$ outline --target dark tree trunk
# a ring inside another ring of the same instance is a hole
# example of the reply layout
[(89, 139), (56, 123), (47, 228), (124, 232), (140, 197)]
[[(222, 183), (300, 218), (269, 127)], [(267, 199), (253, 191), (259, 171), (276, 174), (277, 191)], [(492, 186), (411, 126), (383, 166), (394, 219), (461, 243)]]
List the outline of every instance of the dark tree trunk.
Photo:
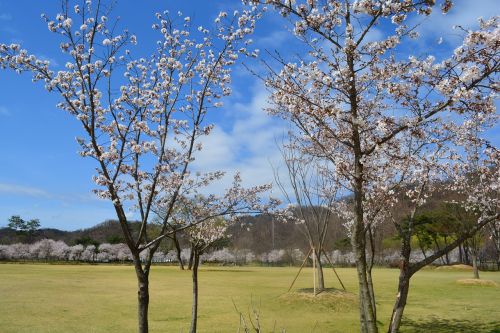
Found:
[(460, 263), (464, 263), (463, 259), (462, 246), (460, 246), (458, 247), (459, 251), (459, 261)]
[(368, 289), (370, 296), (371, 305), (373, 310), (374, 318), (375, 322), (377, 317), (375, 298), (375, 294), (373, 286), (372, 271), (374, 265), (375, 251), (374, 239), (371, 225), (369, 225), (368, 228), (368, 233), (370, 245), (370, 253), (369, 260), (367, 264), (367, 277)]
[(192, 294), (193, 292), (192, 317), (191, 322), (190, 333), (196, 333), (197, 327), (197, 323), (198, 301), (198, 271), (200, 255), (197, 251), (193, 249), (192, 251), (194, 254), (192, 269), (192, 277), (193, 289)]
[(181, 254), (181, 250), (179, 242), (176, 233), (174, 233), (173, 236), (173, 241), (175, 246), (177, 257), (179, 264), (180, 269), (183, 270), (184, 270), (184, 265)]
[(376, 321), (377, 315), (376, 311), (375, 294), (373, 286), (372, 273), (372, 271), (370, 267), (367, 272), (367, 278), (368, 290), (370, 298), (371, 305), (373, 313), (374, 320)]
[(411, 276), (409, 272), (403, 267), (400, 273), (398, 287), (398, 292), (395, 304), (392, 313), (388, 333), (398, 333), (401, 323), (403, 314), (406, 304), (409, 291), (410, 281)]
[(324, 278), (323, 269), (321, 261), (321, 252), (315, 250), (314, 252), (316, 256), (316, 271), (318, 279), (318, 291), (322, 291), (325, 289)]
[(149, 296), (149, 279), (148, 272), (143, 269), (138, 255), (134, 260), (135, 269), (138, 282), (138, 323), (139, 333), (148, 333), (148, 318)]
[(470, 257), (469, 254), (469, 250), (468, 245), (467, 247), (464, 243), (463, 250), (464, 248), (465, 264), (470, 265), (471, 263)]
[[(448, 252), (445, 254), (446, 264), (446, 265), (450, 265), (450, 261), (449, 257)], [(448, 237), (444, 236), (445, 248), (448, 245), (447, 238)]]
[(476, 251), (471, 251), (472, 262), (473, 266), (473, 271), (474, 279), (480, 279), (479, 274), (479, 272), (478, 265), (477, 260), (478, 262), (476, 253), (473, 253)]
[[(438, 250), (433, 252), (440, 252), (441, 250), (441, 249), (437, 240), (437, 238), (434, 238), (434, 242), (437, 249)], [(442, 257), (440, 257), (440, 260), (443, 265), (446, 265), (446, 262), (444, 258)]]
[(410, 266), (411, 244), (410, 246), (411, 238), (411, 231), (403, 228), (399, 230), (402, 237), (401, 262), (397, 297), (393, 309), (389, 326), (388, 333), (398, 333), (401, 323), (403, 314), (406, 304), (409, 291), (410, 279), (412, 275)]
[(418, 234), (416, 236), (418, 240), (419, 246), (420, 249), (425, 259), (427, 256), (426, 251), (422, 241)]
[[(378, 332), (375, 319), (370, 292), (369, 290), (367, 274), (367, 267), (364, 240), (364, 232), (361, 230), (361, 238), (363, 239), (358, 238), (356, 243), (353, 242), (353, 249), (355, 254), (357, 273), (359, 288), (360, 314), (361, 328), (361, 333), (374, 333)], [(353, 238), (360, 237), (355, 234)]]
[(191, 249), (188, 265), (188, 270), (192, 270), (193, 266), (194, 257), (195, 253), (194, 247), (191, 247)]

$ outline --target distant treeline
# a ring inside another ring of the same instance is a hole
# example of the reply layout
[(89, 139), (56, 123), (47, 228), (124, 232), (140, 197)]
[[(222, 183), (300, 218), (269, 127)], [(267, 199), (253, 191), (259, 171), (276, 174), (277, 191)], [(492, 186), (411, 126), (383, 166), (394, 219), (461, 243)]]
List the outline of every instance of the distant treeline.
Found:
[[(130, 253), (121, 236), (121, 230), (118, 221), (108, 220), (93, 227), (74, 231), (63, 231), (56, 229), (40, 229), (30, 236), (8, 228), (0, 229), (0, 256), (0, 260), (60, 260), (98, 262), (125, 261), (130, 260)], [(300, 265), (309, 250), (309, 246), (300, 225), (275, 221), (270, 215), (244, 216), (228, 229), (228, 236), (217, 250), (204, 255), (202, 259), (206, 261), (233, 264), (259, 263), (263, 264)], [(336, 265), (350, 265), (354, 263), (346, 230), (339, 219), (333, 216), (328, 231), (325, 250)], [(375, 239), (375, 262), (380, 265), (397, 267), (399, 239), (395, 236), (395, 232), (390, 224), (381, 224), (378, 229)], [(480, 263), (490, 263), (489, 268), (498, 269), (497, 254), (489, 235), (484, 235), (479, 256)], [(159, 252), (155, 257), (155, 262), (177, 262), (174, 244), (167, 238), (162, 244)], [(437, 260), (435, 264), (470, 263), (466, 247), (460, 247), (453, 253)], [(413, 257), (418, 258), (433, 251), (433, 247), (421, 248), (415, 239)], [(189, 244), (180, 233), (179, 240), (182, 251), (181, 256), (186, 262), (189, 258)], [(432, 241), (441, 246), (445, 240), (439, 233)], [(138, 223), (132, 227), (140, 227)]]
[[(122, 263), (132, 263), (132, 257), (130, 251), (124, 243), (115, 244), (103, 243), (97, 246), (92, 244), (85, 246), (81, 244), (70, 246), (64, 242), (50, 239), (44, 239), (31, 244), (19, 243), (4, 245), (0, 245), (0, 261), (30, 261), (53, 262)], [(251, 264), (277, 266), (296, 266), (302, 264), (307, 253), (299, 249), (278, 249), (260, 253), (255, 253), (248, 249), (226, 248), (217, 249), (202, 255), (201, 261), (207, 263), (215, 263), (225, 265), (247, 265)], [(353, 251), (343, 251), (335, 250), (328, 253), (328, 257), (322, 256), (323, 265), (328, 265), (332, 263), (336, 266), (353, 266), (355, 262)], [(375, 261), (377, 265), (388, 267), (398, 267), (399, 261), (399, 253), (394, 250), (386, 250), (378, 254)], [(154, 263), (178, 263), (176, 250), (165, 251), (158, 251), (154, 257)], [(435, 261), (435, 265), (451, 264), (460, 262), (460, 254), (458, 248), (450, 253), (447, 260), (442, 258)], [(184, 263), (188, 263), (190, 256), (190, 248), (184, 248), (181, 252), (181, 257)], [(496, 265), (490, 265), (483, 257), (479, 264), (482, 269), (497, 269)], [(414, 260), (421, 260), (423, 255), (418, 249), (411, 254)], [(312, 255), (306, 262), (307, 267), (312, 265)]]
[[(248, 249), (255, 253), (268, 253), (274, 249), (297, 248), (307, 252), (309, 245), (303, 235), (300, 227), (292, 223), (275, 222), (270, 215), (244, 216), (235, 224), (229, 228), (228, 233), (227, 246), (238, 249)], [(9, 228), (0, 228), (0, 244), (33, 243), (45, 239), (51, 239), (57, 241), (62, 241), (71, 246), (79, 244), (86, 246), (91, 245), (98, 246), (105, 243), (114, 244), (123, 243), (122, 231), (118, 222), (114, 220), (109, 220), (89, 228), (72, 231), (65, 231), (54, 229), (42, 228), (32, 235), (28, 236)], [(339, 221), (332, 221), (328, 235), (328, 243), (332, 246), (326, 250), (350, 250), (350, 244), (347, 238), (346, 230)], [(173, 249), (173, 245), (168, 240), (161, 246), (164, 252)], [(189, 246), (180, 236), (181, 248)], [(137, 223), (132, 225), (132, 231), (136, 232), (140, 225)]]

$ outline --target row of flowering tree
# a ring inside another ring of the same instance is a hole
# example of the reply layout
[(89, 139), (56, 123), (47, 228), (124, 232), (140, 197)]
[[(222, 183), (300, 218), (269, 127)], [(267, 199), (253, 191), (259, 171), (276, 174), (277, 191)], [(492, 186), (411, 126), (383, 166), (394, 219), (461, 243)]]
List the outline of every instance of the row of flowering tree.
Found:
[[(132, 262), (133, 258), (128, 246), (122, 243), (116, 244), (103, 243), (98, 246), (78, 244), (71, 246), (62, 241), (57, 241), (50, 239), (44, 239), (31, 244), (19, 243), (7, 245), (0, 245), (0, 260), (19, 261), (25, 260), (93, 262)], [(196, 246), (198, 265), (202, 262), (216, 263), (226, 265), (256, 264), (269, 265), (298, 264), (304, 259), (305, 253), (298, 248), (288, 252), (282, 249), (256, 254), (247, 249), (236, 250), (219, 246), (217, 242), (223, 238), (227, 223), (219, 220), (215, 226), (203, 224), (194, 228), (189, 234), (194, 235), (192, 239)], [(166, 252), (160, 250), (155, 253), (153, 263), (174, 263), (178, 262), (177, 252), (173, 250)], [(337, 251), (331, 254), (337, 261), (349, 263), (351, 256), (347, 254), (342, 254)], [(200, 231), (204, 228), (210, 228), (209, 233), (213, 234), (218, 233), (219, 237), (211, 236), (213, 241), (207, 240)], [(191, 248), (182, 249), (182, 256), (185, 261), (190, 257)]]
[(92, 245), (85, 246), (80, 244), (69, 246), (63, 241), (57, 241), (50, 239), (44, 239), (31, 244), (18, 243), (9, 245), (0, 245), (0, 260), (36, 260), (59, 261), (74, 261), (95, 262), (124, 261), (131, 261), (132, 257), (129, 248), (124, 244), (112, 244), (104, 243), (98, 246)]
[[(74, 1), (62, 0), (62, 12), (53, 18), (43, 15), (49, 30), (61, 38), (60, 48), (67, 60), (64, 70), (54, 71), (48, 61), (41, 60), (17, 44), (0, 44), (0, 67), (31, 73), (34, 80), (43, 82), (47, 91), (59, 94), (61, 98), (58, 107), (73, 116), (81, 125), (82, 131), (78, 141), (81, 155), (94, 160), (97, 171), (94, 178), (97, 187), (95, 191), (98, 196), (111, 202), (122, 230), (124, 240), (132, 256), (138, 283), (138, 332), (148, 333), (149, 276), (153, 260), (162, 240), (174, 232), (173, 212), (189, 198), (193, 197), (224, 176), (222, 171), (194, 173), (191, 166), (198, 151), (202, 149), (201, 141), (208, 135), (213, 127), (207, 120), (207, 115), (222, 105), (222, 99), (231, 94), (231, 71), (241, 54), (251, 56), (252, 52), (247, 50), (259, 14), (255, 7), (232, 13), (220, 12), (210, 27), (194, 26), (189, 17), (183, 17), (181, 13), (172, 15), (167, 11), (157, 14), (153, 28), (159, 33), (155, 53), (144, 57), (135, 57), (129, 48), (137, 43), (137, 38), (126, 30), (119, 32), (117, 22), (112, 18), (111, 3), (99, 0)], [(183, 224), (179, 229), (189, 228), (217, 216), (230, 216), (266, 210), (259, 197), (270, 188), (266, 185), (243, 189), (237, 176), (232, 187), (223, 195), (209, 195), (205, 203), (210, 215)], [(132, 232), (129, 210), (141, 222), (138, 234)]]
[[(29, 244), (23, 243), (17, 243), (6, 245), (0, 245), (0, 260), (11, 261), (59, 261), (92, 262), (132, 262), (132, 256), (126, 244), (121, 243), (115, 244), (104, 243), (99, 245), (86, 245), (78, 244), (71, 246), (62, 241), (58, 241), (50, 239), (43, 239), (34, 243)], [(236, 265), (297, 266), (303, 262), (307, 254), (307, 249), (291, 248), (272, 250), (268, 252), (256, 253), (249, 249), (242, 249), (230, 247), (225, 247), (227, 240), (227, 235), (205, 246), (199, 258), (199, 263), (205, 262), (223, 265)], [(325, 251), (326, 256), (321, 256), (321, 264), (330, 264), (330, 260), (336, 266), (353, 266), (355, 263), (353, 251), (346, 251), (335, 250), (330, 252)], [(376, 254), (375, 261), (376, 265), (392, 267), (399, 265), (400, 253), (394, 249), (385, 249)], [(432, 248), (422, 249), (414, 248), (410, 253), (409, 262), (415, 262), (422, 260), (442, 250), (436, 246)], [(153, 263), (178, 263), (177, 250), (172, 250), (165, 252), (160, 250), (155, 253)], [(438, 260), (434, 261), (433, 265), (441, 265), (449, 263), (462, 262), (460, 251), (456, 249), (448, 254), (448, 261)], [(182, 260), (186, 263), (191, 256), (191, 248), (186, 248), (181, 251)], [(415, 217), (417, 228), (423, 225), (422, 220), (428, 219), (429, 215), (424, 213)], [(478, 252), (482, 253), (479, 259), (483, 261), (492, 258), (492, 254), (485, 253), (486, 248), (480, 248)], [(452, 242), (463, 236), (460, 232), (454, 237), (450, 237)], [(464, 227), (466, 232), (475, 225), (467, 223)], [(307, 265), (312, 265), (312, 254), (310, 254)], [(196, 240), (196, 244), (204, 243), (204, 241)], [(416, 246), (415, 237), (412, 241)], [(450, 242), (442, 245), (447, 247)]]
[[(290, 22), (295, 36), (302, 42), (303, 52), (295, 59), (287, 59), (278, 54), (266, 65), (270, 72), (263, 78), (271, 94), (269, 112), (290, 121), (297, 128), (295, 139), (303, 154), (319, 158), (329, 163), (329, 181), (353, 199), (340, 202), (345, 208), (340, 209), (350, 233), (358, 276), (361, 332), (378, 333), (375, 296), (371, 275), (372, 264), (367, 256), (371, 237), (380, 222), (391, 218), (389, 213), (398, 200), (397, 192), (405, 191), (404, 201), (411, 208), (406, 224), (394, 221), (403, 238), (401, 251), (402, 263), (398, 294), (389, 325), (389, 332), (396, 333), (399, 329), (408, 291), (410, 277), (418, 270), (446, 252), (441, 251), (418, 263), (410, 265), (406, 259), (410, 249), (407, 235), (411, 235), (412, 223), (415, 213), (427, 199), (433, 185), (450, 186), (464, 194), (459, 205), (477, 211), (477, 223), (468, 236), (487, 224), (498, 221), (498, 149), (486, 140), (484, 132), (497, 123), (495, 99), (498, 92), (499, 54), (499, 18), (480, 20), (479, 29), (475, 31), (458, 28), (465, 40), (449, 56), (438, 59), (426, 53), (415, 53), (414, 40), (419, 38), (416, 28), (432, 11), (441, 10), (444, 14), (452, 8), (452, 1), (410, 0), (363, 0), (349, 1), (327, 0), (265, 0), (260, 2), (272, 7)], [(466, 235), (447, 246), (446, 251), (466, 240)], [(382, 37), (377, 40), (371, 38), (374, 32), (381, 32)]]

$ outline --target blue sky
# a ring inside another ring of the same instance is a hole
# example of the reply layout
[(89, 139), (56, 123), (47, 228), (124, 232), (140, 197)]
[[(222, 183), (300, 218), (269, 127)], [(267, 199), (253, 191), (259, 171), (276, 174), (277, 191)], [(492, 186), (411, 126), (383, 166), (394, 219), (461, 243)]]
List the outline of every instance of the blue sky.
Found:
[[(94, 172), (94, 161), (79, 157), (75, 137), (81, 134), (80, 126), (73, 118), (55, 107), (59, 97), (55, 94), (48, 94), (40, 84), (33, 85), (29, 75), (17, 75), (8, 71), (0, 71), (0, 139), (2, 150), (0, 157), (0, 227), (6, 225), (8, 217), (15, 214), (27, 218), (40, 218), (43, 227), (52, 227), (69, 230), (88, 227), (115, 216), (110, 202), (97, 200), (91, 192), (93, 185), (91, 178)], [(266, 101), (266, 92), (261, 83), (251, 75), (241, 66), (233, 73), (234, 95), (225, 102), (225, 107), (218, 112), (216, 129), (205, 144), (206, 148), (198, 157), (197, 168), (211, 170), (222, 169), (231, 174), (240, 169), (246, 185), (260, 184), (272, 181), (271, 163), (277, 165), (279, 158), (274, 139), (286, 131), (286, 125), (275, 119), (269, 117), (261, 110)], [(57, 65), (66, 63), (58, 51), (59, 39), (47, 30), (46, 25), (40, 18), (41, 12), (53, 16), (60, 11), (59, 1), (0, 0), (0, 43), (16, 42), (40, 57), (46, 58)], [(154, 20), (154, 13), (168, 9), (173, 12), (180, 10), (186, 15), (191, 16), (195, 24), (203, 24), (214, 18), (219, 9), (233, 7), (236, 1), (170, 0), (149, 0), (145, 1), (119, 0), (114, 10), (115, 15), (121, 16), (121, 24), (137, 35), (140, 47), (152, 45), (156, 36), (150, 27)], [(418, 46), (432, 54), (446, 51), (459, 41), (451, 28), (455, 23), (473, 27), (478, 16), (487, 17), (497, 11), (498, 5), (496, 0), (454, 1), (457, 5), (446, 17), (436, 12), (420, 26), (423, 37)], [(287, 33), (284, 21), (267, 16), (261, 23), (254, 38), (259, 49), (289, 51), (293, 45), (293, 38)], [(445, 42), (438, 46), (437, 41), (442, 36)]]

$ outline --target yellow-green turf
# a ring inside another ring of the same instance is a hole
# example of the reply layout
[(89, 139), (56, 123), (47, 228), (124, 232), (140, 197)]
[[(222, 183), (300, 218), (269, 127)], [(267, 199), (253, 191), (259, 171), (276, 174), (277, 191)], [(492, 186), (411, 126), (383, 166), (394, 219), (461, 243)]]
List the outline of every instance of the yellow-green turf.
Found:
[[(136, 331), (136, 282), (133, 267), (112, 265), (0, 264), (0, 333), (123, 333)], [(302, 288), (312, 287), (312, 268), (304, 269), (296, 283), (293, 294), (285, 294), (298, 269), (294, 267), (273, 268), (267, 267), (222, 267), (204, 266), (200, 271), (199, 332), (238, 332), (239, 318), (234, 305), (243, 313), (249, 325), (248, 314), (253, 313), (252, 309), (260, 312), (260, 322), (264, 333), (279, 332), (285, 327), (287, 333), (328, 332), (346, 333), (359, 331), (356, 295), (331, 290), (314, 300)], [(459, 333), (485, 333), (500, 332), (500, 287), (461, 285), (455, 281), (471, 277), (472, 272), (424, 269), (413, 277), (402, 332)], [(180, 271), (177, 267), (154, 266), (151, 273), (150, 304), (150, 332), (187, 332), (190, 320), (191, 300), (191, 277), (189, 271)], [(385, 333), (396, 292), (398, 270), (378, 268), (374, 270), (374, 276), (380, 331)], [(338, 272), (350, 293), (356, 293), (357, 283), (354, 268), (339, 268)], [(325, 268), (327, 287), (340, 288), (330, 268)], [(481, 272), (481, 277), (500, 283), (500, 273)]]

